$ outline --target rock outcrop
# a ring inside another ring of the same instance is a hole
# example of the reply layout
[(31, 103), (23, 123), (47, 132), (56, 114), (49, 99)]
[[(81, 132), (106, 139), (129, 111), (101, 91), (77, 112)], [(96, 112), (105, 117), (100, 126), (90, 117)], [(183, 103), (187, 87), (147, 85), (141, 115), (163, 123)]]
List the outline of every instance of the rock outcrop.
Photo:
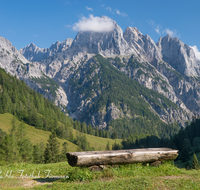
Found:
[[(168, 35), (160, 38), (156, 45), (149, 35), (143, 35), (137, 28), (127, 27), (124, 33), (114, 20), (112, 21), (114, 26), (113, 30), (108, 32), (79, 31), (74, 40), (68, 39), (63, 42), (57, 42), (49, 48), (40, 49), (33, 44), (21, 49), (19, 53), (7, 39), (0, 38), (0, 67), (26, 81), (27, 84), (41, 93), (45, 96), (51, 99), (56, 98), (57, 105), (61, 103), (67, 107), (70, 115), (74, 118), (91, 124), (100, 128), (105, 128), (111, 120), (115, 120), (125, 117), (132, 117), (130, 110), (125, 111), (118, 105), (111, 102), (95, 112), (91, 112), (91, 106), (106, 88), (104, 87), (95, 91), (90, 89), (92, 95), (88, 97), (81, 86), (87, 87), (90, 83), (89, 79), (93, 78), (100, 83), (101, 78), (97, 77), (101, 70), (101, 66), (92, 58), (97, 54), (101, 54), (105, 58), (120, 72), (125, 74), (130, 78), (138, 82), (147, 88), (155, 91), (163, 95), (176, 105), (171, 107), (165, 104), (162, 99), (157, 98), (159, 105), (151, 100), (141, 96), (149, 105), (149, 109), (160, 117), (160, 119), (167, 123), (179, 122), (183, 127), (186, 120), (191, 120), (192, 114), (196, 113), (200, 114), (200, 69), (200, 61), (196, 59), (193, 49), (182, 42), (177, 38), (173, 38)], [(42, 92), (42, 86), (34, 81), (33, 78), (40, 78), (46, 77), (50, 80), (54, 80), (59, 86), (56, 91), (56, 97), (53, 96), (46, 92)], [(80, 82), (72, 84), (72, 81)], [(76, 85), (76, 89), (73, 85)]]
[(127, 27), (123, 35), (124, 38), (132, 49), (134, 49), (134, 50), (137, 54), (139, 56), (151, 63), (153, 61), (156, 59), (160, 60), (161, 58), (162, 60), (162, 55), (159, 49), (151, 38), (147, 35), (143, 35), (137, 28)]
[[(41, 85), (43, 79), (45, 78), (48, 80), (53, 80), (48, 78), (45, 74), (41, 71), (40, 66), (37, 62), (31, 62), (26, 59), (12, 44), (10, 41), (0, 36), (0, 67), (4, 69), (8, 73), (22, 80), (24, 80), (27, 85), (38, 92), (44, 95), (44, 97), (49, 98), (47, 99), (53, 100), (56, 98), (55, 104), (60, 104), (66, 107), (68, 103), (67, 96), (64, 90), (61, 86), (56, 89), (55, 92), (56, 95), (51, 94), (49, 89), (44, 89), (42, 85), (42, 83)], [(40, 79), (36, 81), (35, 79)], [(47, 86), (49, 85), (48, 83)]]
[(158, 46), (162, 54), (162, 58), (165, 62), (169, 63), (172, 67), (182, 75), (191, 76), (199, 76), (200, 74), (200, 62), (195, 56), (193, 49), (189, 46), (185, 44), (177, 38), (178, 37), (173, 38), (169, 35), (168, 35), (163, 38), (161, 36), (158, 42), (157, 41), (157, 46)]
[(56, 43), (52, 44), (50, 48), (40, 48), (36, 46), (36, 45), (32, 43), (25, 47), (19, 50), (21, 54), (22, 54), (30, 61), (39, 61), (48, 58), (48, 57), (53, 55), (58, 52), (61, 52), (69, 48), (71, 45), (73, 41), (73, 39), (69, 38), (62, 42), (57, 41)]

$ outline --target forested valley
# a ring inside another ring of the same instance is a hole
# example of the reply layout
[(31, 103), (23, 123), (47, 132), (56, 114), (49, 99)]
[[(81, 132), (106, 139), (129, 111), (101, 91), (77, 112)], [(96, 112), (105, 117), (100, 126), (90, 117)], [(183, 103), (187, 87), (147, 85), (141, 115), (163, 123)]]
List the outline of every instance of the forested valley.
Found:
[[(5, 164), (7, 162), (22, 162), (45, 163), (57, 162), (66, 160), (66, 153), (68, 149), (67, 143), (59, 144), (57, 140), (57, 137), (68, 140), (78, 146), (77, 151), (82, 151), (95, 150), (95, 148), (91, 147), (84, 134), (88, 134), (105, 138), (105, 142), (109, 138), (116, 139), (121, 138), (123, 143), (115, 143), (111, 146), (108, 141), (106, 148), (108, 150), (139, 148), (164, 147), (168, 147), (179, 150), (179, 156), (177, 159), (184, 163), (184, 167), (189, 167), (191, 158), (194, 153), (200, 152), (200, 127), (199, 129), (200, 119), (195, 115), (192, 122), (188, 122), (186, 127), (181, 129), (177, 134), (171, 136), (171, 138), (161, 138), (158, 136), (147, 134), (130, 134), (127, 138), (123, 132), (120, 137), (116, 130), (100, 130), (84, 123), (80, 123), (79, 121), (75, 121), (59, 109), (55, 104), (29, 88), (24, 82), (8, 74), (2, 69), (0, 69), (0, 114), (9, 113), (15, 116), (11, 122), (12, 128), (8, 134), (1, 130), (0, 131), (0, 148), (1, 162)], [(25, 123), (39, 129), (51, 131), (47, 144), (39, 143), (36, 145), (31, 144), (30, 140), (26, 136), (24, 129)], [(72, 131), (73, 127), (77, 132), (76, 136), (73, 135)], [(62, 151), (58, 151), (60, 146), (62, 146)], [(17, 118), (20, 122), (20, 124), (16, 123)]]

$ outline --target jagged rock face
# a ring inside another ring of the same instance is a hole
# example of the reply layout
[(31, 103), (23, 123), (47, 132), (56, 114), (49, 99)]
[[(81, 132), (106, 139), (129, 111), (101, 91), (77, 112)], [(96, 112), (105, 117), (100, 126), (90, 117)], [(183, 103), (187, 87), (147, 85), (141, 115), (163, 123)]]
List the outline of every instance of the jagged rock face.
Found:
[(0, 67), (4, 69), (12, 75), (16, 75), (19, 79), (20, 78), (39, 77), (43, 75), (36, 65), (31, 64), (12, 44), (10, 41), (2, 37), (0, 37)]
[(94, 126), (98, 126), (101, 129), (105, 129), (107, 127), (107, 123), (108, 123), (112, 120), (114, 119), (115, 120), (121, 117), (123, 117), (123, 112), (119, 110), (115, 104), (113, 103), (110, 104), (110, 105), (106, 107), (101, 111), (98, 112), (94, 115), (92, 115), (90, 123)]
[[(33, 89), (42, 94), (47, 98), (51, 100), (55, 98), (48, 90), (44, 89), (40, 83), (36, 82), (32, 79), (45, 77), (47, 78), (41, 71), (39, 67), (41, 66), (36, 63), (32, 63), (25, 58), (12, 44), (10, 41), (0, 36), (0, 67), (4, 69), (7, 72), (14, 76), (15, 74), (17, 78), (18, 78), (25, 81), (26, 84)], [(66, 94), (63, 88), (59, 87), (56, 91), (56, 99), (55, 103), (58, 105), (58, 102), (66, 107), (68, 103)]]
[(139, 56), (145, 59), (150, 63), (156, 59), (162, 59), (162, 57), (161, 53), (159, 49), (151, 38), (147, 35), (144, 36), (137, 28), (127, 27), (123, 35), (124, 39), (126, 40), (130, 47), (134, 49), (138, 56)]
[(47, 58), (48, 57), (53, 55), (58, 52), (61, 52), (69, 48), (71, 45), (73, 41), (74, 40), (69, 38), (62, 42), (57, 41), (56, 43), (52, 44), (50, 48), (40, 48), (36, 46), (36, 45), (32, 43), (25, 47), (19, 50), (29, 61), (39, 61)]
[(113, 21), (115, 27), (114, 27), (113, 31), (107, 32), (102, 32), (84, 31), (80, 31), (75, 38), (72, 44), (72, 48), (76, 48), (79, 51), (84, 51), (88, 53), (92, 53), (96, 54), (100, 53), (106, 56), (110, 56), (119, 54), (123, 55), (126, 54), (135, 53), (134, 50), (129, 47), (128, 43), (124, 40), (123, 36), (123, 32), (121, 28), (117, 25), (115, 21)]
[[(179, 81), (177, 76), (173, 73), (173, 68), (169, 66), (170, 68), (164, 72), (160, 72), (154, 67), (150, 64), (146, 62), (143, 59), (133, 55), (131, 56), (126, 56), (126, 58), (122, 57), (122, 60), (118, 57), (114, 59), (113, 58), (109, 58), (110, 62), (122, 72), (123, 72), (131, 78), (137, 81), (144, 86), (157, 92), (158, 92), (166, 97), (176, 104), (180, 109), (180, 110), (175, 109), (173, 108), (169, 108), (163, 109), (160, 107), (153, 104), (148, 100), (144, 99), (150, 104), (150, 109), (155, 113), (159, 115), (160, 118), (164, 121), (168, 123), (172, 123), (176, 121), (180, 122), (184, 127), (184, 122), (187, 120), (191, 120), (193, 115), (191, 111), (194, 111), (194, 109), (188, 109), (183, 102), (187, 103), (186, 102), (181, 96), (180, 98), (180, 88), (181, 84), (178, 88), (175, 81)], [(122, 61), (123, 63), (123, 68), (122, 66)], [(158, 65), (161, 67), (161, 64)], [(120, 60), (121, 62), (119, 65)], [(164, 105), (162, 102), (161, 103)]]
[[(113, 20), (114, 28), (111, 32), (98, 32), (80, 31), (77, 35), (74, 40), (68, 39), (63, 42), (57, 42), (49, 48), (41, 49), (32, 44), (20, 50), (27, 59), (27, 60), (16, 50), (9, 41), (0, 38), (0, 47), (4, 44), (6, 50), (19, 58), (22, 62), (18, 61), (16, 66), (13, 63), (14, 58), (10, 54), (0, 48), (0, 67), (7, 69), (6, 71), (21, 77), (31, 87), (44, 94), (44, 96), (50, 99), (54, 99), (54, 97), (43, 90), (41, 85), (32, 81), (30, 77), (41, 77), (41, 71), (60, 85), (57, 91), (57, 95), (56, 100), (57, 104), (61, 103), (67, 107), (71, 116), (74, 118), (100, 128), (105, 128), (112, 119), (117, 119), (125, 117), (132, 117), (131, 113), (127, 114), (120, 109), (120, 106), (112, 102), (96, 112), (91, 112), (90, 107), (93, 103), (103, 92), (104, 88), (93, 92), (93, 96), (86, 98), (86, 95), (81, 93), (80, 89), (73, 91), (71, 80), (81, 78), (84, 84), (89, 84), (86, 73), (90, 71), (92, 65), (97, 64), (93, 58), (96, 54), (100, 54), (109, 59), (110, 63), (121, 72), (148, 88), (160, 93), (176, 104), (178, 108), (166, 106), (162, 100), (158, 100), (162, 106), (159, 106), (149, 99), (144, 99), (149, 105), (149, 109), (167, 123), (171, 123), (177, 121), (183, 125), (186, 120), (191, 119), (193, 113), (200, 113), (200, 81), (190, 76), (200, 76), (199, 70), (200, 62), (195, 57), (193, 50), (188, 46), (176, 38), (172, 38), (168, 36), (159, 39), (157, 45), (148, 35), (144, 35), (136, 28), (128, 27), (123, 34), (122, 30)], [(92, 78), (100, 72), (100, 68), (97, 67), (93, 72), (88, 75)], [(32, 65), (28, 60), (37, 60), (39, 62), (33, 62)], [(26, 65), (27, 75), (23, 69)], [(120, 57), (117, 61), (116, 56)]]
[(198, 76), (200, 73), (199, 66), (200, 68), (200, 61), (196, 59), (193, 49), (179, 40), (177, 37), (173, 38), (169, 35), (168, 35), (163, 38), (161, 37), (158, 42), (157, 45), (160, 49), (162, 53), (163, 59), (164, 61), (168, 63), (176, 70), (183, 75), (190, 76)]
[[(199, 88), (200, 80), (199, 82), (198, 78), (192, 77), (184, 77), (179, 73), (172, 67), (167, 63), (162, 61), (158, 63), (157, 63), (154, 65), (159, 72), (159, 73), (163, 75), (167, 78), (169, 83), (172, 88), (172, 90), (175, 95), (179, 101), (178, 105), (182, 108), (188, 112), (187, 110), (189, 110), (191, 112), (190, 117), (191, 120), (192, 114), (197, 113), (199, 114), (200, 112), (200, 86)], [(170, 97), (172, 97), (171, 94)]]

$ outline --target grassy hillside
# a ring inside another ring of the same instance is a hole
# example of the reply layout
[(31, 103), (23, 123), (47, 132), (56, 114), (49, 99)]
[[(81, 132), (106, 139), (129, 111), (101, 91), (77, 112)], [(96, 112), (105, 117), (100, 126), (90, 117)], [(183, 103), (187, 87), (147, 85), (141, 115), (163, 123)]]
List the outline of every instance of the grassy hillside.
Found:
[[(25, 124), (25, 130), (27, 134), (27, 136), (30, 140), (33, 145), (42, 142), (46, 143), (49, 137), (50, 133), (49, 131), (40, 130), (35, 128), (35, 127)], [(123, 140), (119, 139), (114, 140), (112, 139), (97, 137), (92, 135), (86, 134), (82, 134), (85, 135), (86, 135), (87, 140), (90, 144), (90, 146), (95, 148), (95, 150), (105, 150), (106, 146), (109, 141), (110, 144), (110, 148), (115, 142), (118, 143), (119, 143)], [(9, 133), (9, 131), (11, 128), (12, 127), (11, 122), (14, 116), (8, 113), (4, 113), (6, 114), (0, 114), (0, 130), (1, 128), (4, 132)], [(65, 142), (69, 143), (68, 144), (68, 150), (69, 152), (73, 152), (77, 150), (77, 145), (74, 144), (69, 141), (60, 139), (58, 139), (61, 145)], [(73, 129), (72, 130), (74, 137), (76, 137), (77, 131)]]
[[(106, 148), (107, 143), (109, 142), (110, 146), (110, 149), (115, 142), (118, 144), (122, 142), (122, 139), (118, 139), (112, 140), (114, 139), (104, 138), (95, 136), (83, 133), (83, 135), (86, 135), (87, 140), (90, 144), (90, 146), (95, 148), (95, 150), (105, 150)], [(76, 136), (77, 132), (74, 128), (73, 131), (73, 135)]]
[[(44, 142), (46, 144), (47, 141), (51, 132), (47, 131), (40, 130), (35, 128), (35, 127), (25, 124), (25, 130), (27, 134), (27, 136), (30, 140), (33, 145), (38, 144), (36, 143)], [(1, 129), (5, 132), (9, 134), (10, 130), (12, 127), (11, 122), (14, 116), (8, 113), (4, 113), (6, 114), (0, 114), (0, 129)], [(69, 141), (60, 139), (58, 139), (60, 143), (60, 145), (62, 145), (65, 142), (69, 143), (68, 144), (68, 151), (71, 152), (76, 151), (77, 149), (77, 145), (74, 144)], [(18, 119), (17, 122), (19, 122)], [(60, 146), (60, 147), (61, 149), (62, 147)]]
[[(200, 189), (200, 174), (198, 170), (190, 170), (180, 169), (173, 165), (172, 163), (168, 162), (158, 167), (146, 166), (139, 164), (132, 164), (121, 166), (109, 167), (101, 171), (91, 171), (87, 168), (83, 168), (70, 167), (65, 161), (60, 163), (50, 164), (17, 164), (2, 166), (0, 166), (1, 175), (0, 182), (0, 189), (43, 189), (104, 189), (171, 189)], [(23, 175), (20, 171), (24, 170)], [(10, 171), (13, 173), (10, 176)], [(8, 174), (6, 178), (7, 172)]]

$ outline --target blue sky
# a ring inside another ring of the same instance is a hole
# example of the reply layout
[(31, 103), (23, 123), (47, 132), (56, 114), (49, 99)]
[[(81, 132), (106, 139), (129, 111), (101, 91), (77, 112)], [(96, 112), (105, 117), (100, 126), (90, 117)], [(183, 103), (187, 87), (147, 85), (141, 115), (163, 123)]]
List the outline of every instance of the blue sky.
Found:
[(41, 48), (49, 47), (57, 41), (63, 41), (68, 38), (74, 38), (78, 31), (73, 30), (75, 25), (79, 23), (84, 19), (86, 20), (93, 15), (93, 17), (100, 17), (104, 15), (116, 21), (123, 31), (129, 26), (138, 28), (143, 34), (148, 34), (156, 43), (160, 36), (164, 36), (168, 33), (179, 38), (182, 41), (188, 45), (195, 46), (200, 50), (200, 13), (199, 9), (200, 5), (200, 0), (139, 0), (69, 0), (0, 0), (0, 35), (10, 40), (17, 49), (19, 49), (33, 42), (36, 45)]

